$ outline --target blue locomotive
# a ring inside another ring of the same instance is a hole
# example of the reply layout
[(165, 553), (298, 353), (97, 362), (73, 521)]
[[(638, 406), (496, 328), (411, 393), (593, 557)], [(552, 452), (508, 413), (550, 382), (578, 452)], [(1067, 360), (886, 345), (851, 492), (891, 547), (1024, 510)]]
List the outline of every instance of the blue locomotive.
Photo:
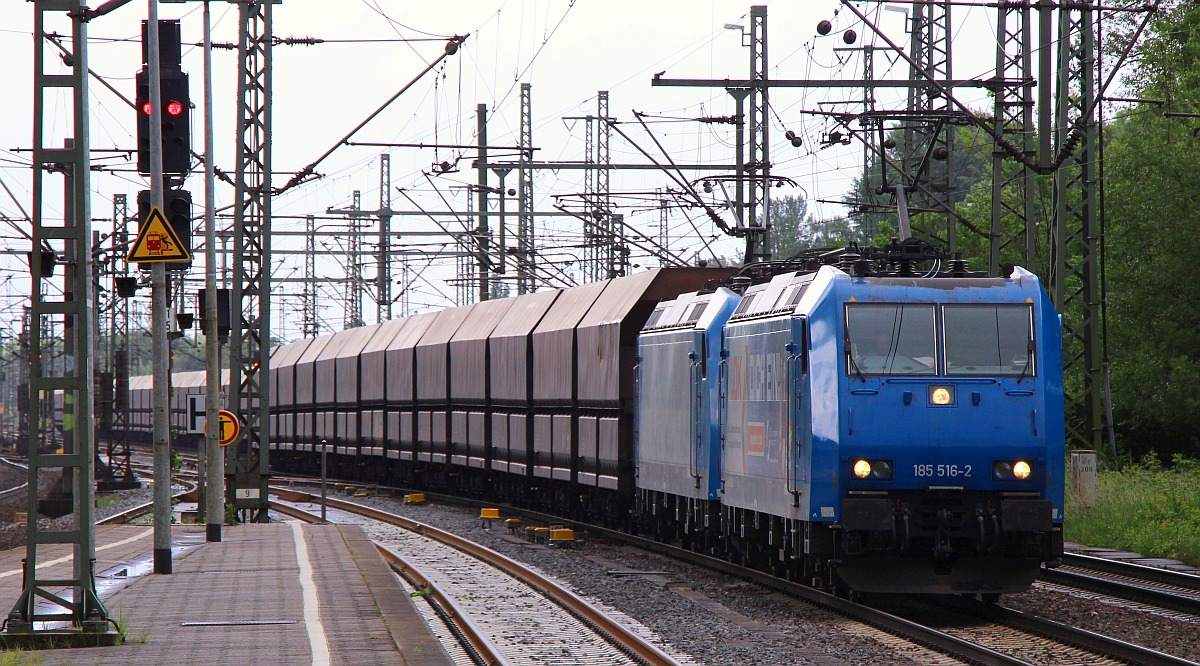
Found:
[[(641, 334), (642, 377), (653, 371), (662, 380), (641, 382), (638, 438), (639, 497), (650, 513), (689, 517), (664, 535), (698, 543), (742, 562), (793, 579), (862, 592), (920, 592), (992, 595), (1027, 589), (1043, 563), (1054, 565), (1062, 553), (1064, 434), (1060, 321), (1035, 276), (1017, 267), (1005, 278), (974, 277), (961, 268), (915, 276), (910, 261), (893, 270), (856, 255), (840, 265), (786, 272), (747, 287), (726, 323), (696, 320), (697, 341), (680, 347), (669, 362), (661, 357), (671, 329), (650, 325)], [(711, 409), (692, 408), (689, 413), (705, 420), (686, 429), (680, 388), (703, 367)], [(689, 463), (701, 487), (683, 474), (661, 475), (662, 458)], [(667, 427), (688, 438), (691, 455), (662, 431)], [(709, 461), (718, 471), (702, 477), (693, 460)], [(663, 304), (661, 312), (678, 311), (678, 305)]]
[[(1006, 277), (982, 277), (910, 243), (883, 250), (849, 249), (741, 269), (672, 268), (432, 312), (282, 345), (274, 350), (269, 371), (272, 418), (263, 426), (274, 470), (316, 473), (323, 440), (330, 445), (329, 467), (339, 477), (450, 492), (531, 507), (635, 531), (824, 587), (861, 591), (995, 594), (1026, 589), (1042, 564), (1055, 564), (1062, 551), (1064, 436), (1060, 323), (1036, 277), (1017, 267)], [(131, 378), (130, 422), (136, 439), (149, 437), (151, 378)], [(203, 392), (203, 373), (179, 373), (172, 411), (182, 426), (184, 392)]]

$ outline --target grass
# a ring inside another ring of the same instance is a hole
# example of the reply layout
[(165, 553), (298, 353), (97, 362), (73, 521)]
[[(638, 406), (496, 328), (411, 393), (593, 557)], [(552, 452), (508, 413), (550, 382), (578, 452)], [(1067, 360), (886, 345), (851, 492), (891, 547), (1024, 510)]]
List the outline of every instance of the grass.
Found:
[(148, 634), (142, 631), (130, 633), (128, 623), (125, 617), (123, 608), (121, 608), (115, 621), (117, 631), (120, 635), (122, 643), (128, 643), (143, 644), (147, 642), (148, 638)]
[(1096, 505), (1091, 508), (1082, 507), (1068, 492), (1065, 525), (1065, 540), (1092, 546), (1130, 550), (1147, 556), (1177, 559), (1200, 567), (1200, 462), (1177, 457), (1170, 468), (1160, 468), (1152, 457), (1148, 456), (1143, 462), (1120, 471), (1102, 471), (1097, 474)]
[(19, 650), (8, 650), (4, 651), (0, 651), (0, 666), (31, 666), (44, 663), (45, 659), (45, 655)]
[(97, 495), (95, 501), (97, 508), (102, 508), (116, 504), (120, 501), (119, 497), (111, 495)]

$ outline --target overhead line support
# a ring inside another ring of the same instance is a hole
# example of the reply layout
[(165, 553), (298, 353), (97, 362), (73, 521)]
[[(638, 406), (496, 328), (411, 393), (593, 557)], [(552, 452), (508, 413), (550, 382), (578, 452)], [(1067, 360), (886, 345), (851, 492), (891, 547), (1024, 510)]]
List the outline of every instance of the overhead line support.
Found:
[(239, 3), (239, 57), (237, 161), (234, 220), (235, 237), (231, 323), (231, 407), (244, 421), (240, 439), (226, 447), (226, 488), (235, 510), (248, 513), (254, 522), (269, 522), (268, 505), (270, 422), (269, 416), (270, 300), (270, 251), (271, 187), (272, 1)]
[[(91, 200), (87, 61), (87, 27), (84, 7), (79, 0), (34, 0), (34, 35), (44, 34), (48, 13), (65, 11), (71, 22), (71, 65), (67, 74), (47, 74), (45, 50), (39, 40), (35, 40), (34, 61), (32, 251), (29, 255), (31, 279), (29, 346), (28, 440), (29, 471), (27, 537), (21, 593), (7, 617), (6, 639), (48, 633), (46, 622), (65, 622), (73, 630), (95, 641), (117, 636), (109, 630), (109, 616), (95, 589), (94, 481), (95, 441), (93, 392), (95, 335)], [(43, 471), (61, 467), (64, 495), (57, 499), (58, 513), (73, 515), (72, 526), (65, 530), (45, 528), (38, 521), (39, 509), (54, 506), (42, 497)], [(59, 392), (63, 394), (63, 452), (44, 451), (40, 423), (44, 405), (39, 398)], [(50, 224), (45, 215), (47, 195), (46, 179), (52, 165), (62, 165), (65, 193), (62, 226)], [(43, 361), (44, 325), (58, 323), (71, 361), (58, 366)], [(64, 89), (72, 100), (66, 132), (55, 132), (47, 127), (47, 105)], [(67, 544), (72, 563), (49, 577), (39, 550), (52, 544)], [(69, 136), (63, 147), (49, 147), (44, 141), (57, 134)]]

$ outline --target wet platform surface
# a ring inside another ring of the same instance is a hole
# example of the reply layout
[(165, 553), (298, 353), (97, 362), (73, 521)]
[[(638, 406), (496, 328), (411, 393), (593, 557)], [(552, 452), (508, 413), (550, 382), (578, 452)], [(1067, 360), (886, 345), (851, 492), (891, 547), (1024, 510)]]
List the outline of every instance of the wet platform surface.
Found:
[[(173, 574), (152, 574), (153, 527), (143, 526), (97, 527), (97, 588), (109, 616), (126, 629), (127, 642), (121, 646), (29, 651), (30, 664), (310, 664), (314, 663), (439, 665), (452, 662), (361, 528), (351, 525), (302, 525), (296, 522), (226, 526), (221, 543), (206, 543), (204, 526), (173, 526)], [(0, 552), (0, 601), (6, 616), (22, 590), (21, 563), (25, 548)], [(65, 546), (53, 546), (39, 551), (39, 561), (47, 562), (70, 553)], [(55, 565), (67, 576), (70, 560)]]

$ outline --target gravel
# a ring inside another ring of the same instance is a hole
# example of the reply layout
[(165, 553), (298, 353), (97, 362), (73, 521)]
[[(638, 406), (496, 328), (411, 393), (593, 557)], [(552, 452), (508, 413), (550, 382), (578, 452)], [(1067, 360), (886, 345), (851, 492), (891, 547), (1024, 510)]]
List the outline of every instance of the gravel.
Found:
[(1006, 595), (1000, 601), (1006, 607), (1027, 612), (1076, 627), (1110, 636), (1192, 661), (1200, 661), (1200, 618), (1178, 614), (1168, 617), (1160, 610), (1134, 604), (1117, 602), (1108, 598), (1076, 590), (1069, 590), (1037, 583), (1029, 592)]
[[(706, 664), (878, 664), (947, 663), (945, 657), (831, 613), (749, 583), (594, 537), (565, 551), (509, 541), (502, 526), (491, 531), (481, 529), (474, 510), (440, 504), (408, 505), (380, 497), (369, 500), (377, 506), (447, 529), (537, 567), (574, 588), (579, 593), (631, 615), (697, 661)], [(1102, 598), (1095, 594), (1039, 584), (1026, 593), (1004, 595), (1000, 603), (1005, 606), (1138, 644), (1193, 661), (1200, 661), (1200, 618)], [(682, 581), (704, 597), (743, 617), (737, 623), (729, 621), (662, 585), (662, 577), (644, 576), (612, 577), (606, 571), (617, 568), (635, 571), (670, 571), (669, 580)]]
[[(381, 496), (366, 499), (375, 506), (447, 529), (535, 567), (570, 586), (581, 595), (628, 614), (698, 662), (715, 666), (789, 664), (944, 664), (943, 657), (860, 624), (746, 582), (595, 537), (581, 538), (571, 549), (555, 549), (510, 541), (501, 521), (492, 531), (482, 529), (472, 509), (438, 504), (408, 505)], [(1002, 605), (1156, 649), (1186, 659), (1200, 661), (1200, 618), (1166, 614), (1133, 604), (1118, 603), (1087, 593), (1038, 584), (1027, 593), (1004, 595)], [(152, 500), (151, 488), (98, 494), (98, 520)], [(609, 576), (610, 569), (671, 572), (664, 578), (683, 582), (703, 600), (719, 604), (735, 621), (724, 618), (662, 584), (664, 576)], [(25, 546), (25, 525), (0, 525), (0, 550)], [(0, 519), (9, 524), (15, 511), (25, 511), (25, 497), (0, 502)], [(14, 487), (26, 481), (26, 473), (0, 467), (0, 488)], [(42, 529), (69, 529), (70, 516), (54, 520), (40, 518)]]
[[(935, 657), (923, 650), (884, 636), (867, 627), (745, 582), (596, 538), (578, 542), (568, 550), (512, 542), (501, 521), (492, 531), (482, 529), (478, 519), (466, 509), (435, 504), (409, 505), (378, 497), (367, 500), (381, 508), (447, 529), (535, 567), (570, 586), (576, 593), (628, 614), (698, 662), (711, 665), (824, 664), (905, 664), (937, 662)], [(609, 576), (609, 569), (641, 571), (670, 571), (670, 581), (682, 581), (710, 602), (718, 602), (735, 621), (720, 616), (662, 584), (661, 576)], [(912, 649), (917, 660), (906, 658), (901, 650)]]
[[(24, 523), (14, 523), (15, 513), (19, 511), (28, 512), (28, 502), (25, 493), (17, 493), (17, 496), (0, 503), (0, 521), (4, 521), (0, 528), (0, 550), (26, 547), (26, 527)], [(150, 501), (153, 493), (152, 489), (141, 489), (104, 493), (97, 493), (96, 498), (97, 506), (94, 517), (99, 520)], [(0, 465), (0, 489), (14, 488), (28, 481), (28, 472)], [(72, 517), (68, 515), (57, 519), (39, 518), (39, 527), (43, 530), (66, 530), (72, 527)], [(57, 483), (60, 472), (42, 471), (42, 476), (39, 486), (42, 496), (46, 495), (50, 488)]]

